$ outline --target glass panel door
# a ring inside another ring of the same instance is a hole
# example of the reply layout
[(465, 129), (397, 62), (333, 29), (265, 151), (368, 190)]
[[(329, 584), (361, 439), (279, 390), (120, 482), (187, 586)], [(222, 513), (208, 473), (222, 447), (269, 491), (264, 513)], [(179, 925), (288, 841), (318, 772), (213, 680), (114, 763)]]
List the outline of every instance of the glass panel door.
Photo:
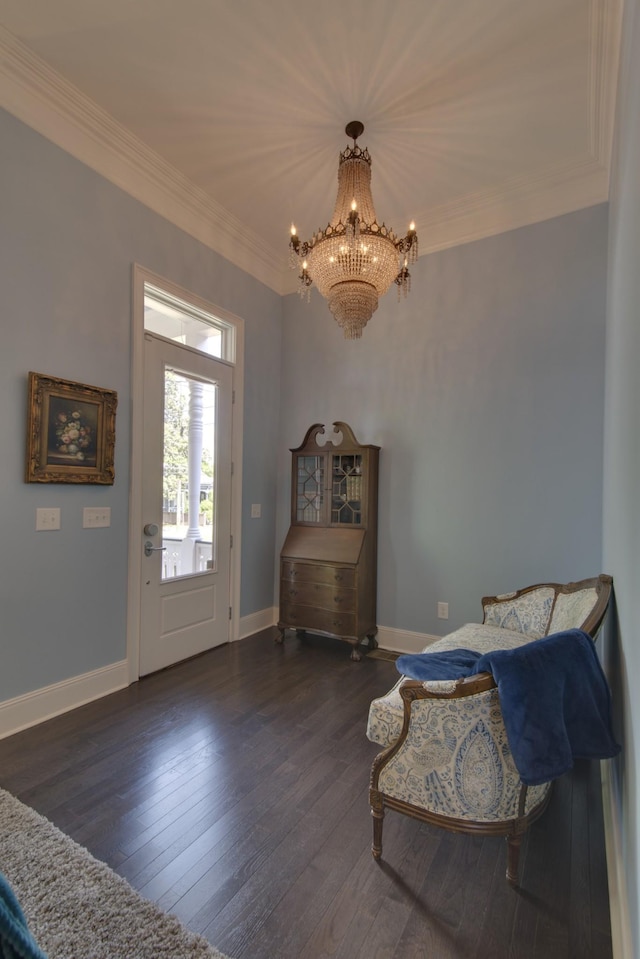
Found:
[(296, 484), (296, 520), (303, 523), (318, 524), (322, 522), (322, 516), (324, 501), (324, 456), (301, 455), (297, 457)]
[(333, 454), (332, 459), (332, 491), (331, 524), (361, 525), (362, 521), (361, 497), (362, 491), (362, 456), (358, 454)]

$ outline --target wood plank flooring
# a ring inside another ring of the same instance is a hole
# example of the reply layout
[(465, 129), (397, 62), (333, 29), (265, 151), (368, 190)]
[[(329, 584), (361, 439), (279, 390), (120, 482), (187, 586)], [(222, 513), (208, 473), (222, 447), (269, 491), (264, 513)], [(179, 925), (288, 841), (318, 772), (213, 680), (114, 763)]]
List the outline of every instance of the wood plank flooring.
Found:
[(397, 676), (394, 663), (365, 657), (361, 663), (350, 662), (348, 645), (325, 638), (287, 636), (283, 647), (275, 645), (269, 630), (146, 678), (133, 686), (0, 742), (0, 785), (40, 812), (154, 900), (234, 959), (608, 959), (612, 956), (598, 763), (582, 763), (556, 783), (550, 806), (525, 839), (521, 854), (522, 889), (514, 892), (505, 881), (506, 851), (504, 839), (455, 835), (388, 811), (385, 821), (384, 858), (379, 865), (372, 859), (368, 783), (370, 765), (379, 748), (364, 737), (369, 700), (387, 691)]

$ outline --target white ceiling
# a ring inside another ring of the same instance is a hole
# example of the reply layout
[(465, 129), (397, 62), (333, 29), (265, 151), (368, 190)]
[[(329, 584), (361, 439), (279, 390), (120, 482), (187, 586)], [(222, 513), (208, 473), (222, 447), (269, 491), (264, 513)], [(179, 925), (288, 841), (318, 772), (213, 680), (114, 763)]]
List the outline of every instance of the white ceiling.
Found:
[[(622, 0), (324, 0), (314, 3), (275, 0), (0, 0), (0, 78), (1, 104), (98, 169), (106, 162), (94, 145), (100, 135), (120, 157), (120, 168), (113, 158), (102, 172), (186, 228), (181, 215), (203, 220), (192, 232), (281, 292), (288, 288), (285, 267), (290, 223), (304, 239), (328, 221), (335, 200), (338, 152), (349, 144), (343, 127), (352, 119), (362, 120), (366, 129), (359, 142), (372, 154), (372, 186), (377, 216), (400, 233), (415, 219), (423, 253), (606, 200)], [(139, 183), (121, 169), (124, 159), (131, 169), (138, 163)], [(152, 189), (165, 191), (164, 199), (150, 197)]]

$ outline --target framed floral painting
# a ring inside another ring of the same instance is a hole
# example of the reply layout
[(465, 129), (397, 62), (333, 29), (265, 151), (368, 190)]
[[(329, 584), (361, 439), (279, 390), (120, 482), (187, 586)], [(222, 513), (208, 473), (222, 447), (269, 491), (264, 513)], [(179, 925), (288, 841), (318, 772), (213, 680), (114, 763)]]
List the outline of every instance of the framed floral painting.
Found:
[(112, 485), (114, 481), (115, 418), (117, 403), (117, 392), (31, 372), (29, 376), (29, 393), (26, 482), (97, 484)]

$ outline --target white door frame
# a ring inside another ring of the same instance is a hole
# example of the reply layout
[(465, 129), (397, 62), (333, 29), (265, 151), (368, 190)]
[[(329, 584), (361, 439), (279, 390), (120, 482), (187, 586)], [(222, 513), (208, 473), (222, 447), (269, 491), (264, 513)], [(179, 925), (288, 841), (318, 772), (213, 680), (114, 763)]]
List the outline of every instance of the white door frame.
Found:
[(131, 419), (128, 580), (127, 615), (127, 658), (129, 682), (137, 681), (139, 677), (141, 566), (140, 536), (143, 525), (142, 500), (142, 437), (144, 428), (143, 407), (144, 315), (144, 288), (147, 283), (208, 312), (233, 325), (235, 329), (235, 362), (233, 372), (234, 402), (232, 416), (231, 530), (233, 541), (231, 556), (230, 598), (232, 609), (230, 629), (230, 641), (239, 639), (240, 613), (240, 587), (243, 402), (244, 358), (244, 323), (242, 319), (208, 302), (175, 284), (137, 264), (132, 265), (132, 322)]

